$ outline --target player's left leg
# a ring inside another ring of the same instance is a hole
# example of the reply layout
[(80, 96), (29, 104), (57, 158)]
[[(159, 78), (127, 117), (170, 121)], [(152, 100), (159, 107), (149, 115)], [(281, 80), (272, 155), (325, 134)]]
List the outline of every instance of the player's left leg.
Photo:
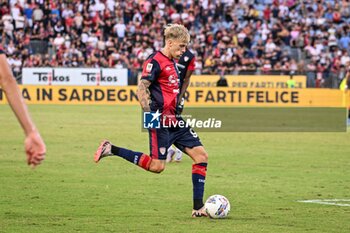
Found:
[(190, 128), (181, 128), (183, 129), (178, 129), (173, 133), (175, 139), (171, 138), (175, 146), (190, 156), (194, 162), (192, 166), (192, 173), (193, 195), (193, 206), (192, 217), (196, 217), (207, 216), (204, 210), (204, 205), (203, 200), (204, 190), (206, 175), (208, 159), (208, 155), (200, 141), (198, 135)]
[(194, 162), (192, 166), (192, 172), (193, 194), (193, 206), (192, 217), (196, 217), (207, 216), (207, 215), (204, 210), (203, 195), (204, 197), (204, 189), (206, 176), (208, 160), (208, 155), (203, 146), (195, 146), (197, 147), (190, 148), (186, 147), (185, 152), (191, 157)]

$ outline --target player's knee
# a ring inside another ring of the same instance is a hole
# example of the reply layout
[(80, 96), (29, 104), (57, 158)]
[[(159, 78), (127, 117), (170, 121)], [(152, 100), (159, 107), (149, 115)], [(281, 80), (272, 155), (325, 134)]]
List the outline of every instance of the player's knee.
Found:
[(207, 163), (208, 161), (208, 154), (204, 151), (200, 151), (202, 152), (198, 152), (195, 157), (194, 160), (195, 163)]
[(165, 167), (165, 164), (158, 161), (157, 162), (151, 163), (150, 169), (149, 170), (155, 173), (162, 173), (160, 172), (164, 171)]
[(157, 168), (152, 172), (158, 173), (162, 173), (160, 172), (164, 171), (165, 168), (163, 167), (159, 167)]
[(153, 172), (157, 173), (161, 173), (163, 170), (164, 172), (165, 166), (161, 164), (162, 165), (158, 165), (153, 168)]
[(208, 161), (208, 153), (204, 151), (200, 153), (198, 157), (200, 157), (197, 159), (201, 160), (198, 162), (203, 162), (207, 163)]
[(199, 147), (194, 149), (188, 150), (185, 152), (193, 159), (194, 163), (207, 163), (208, 161), (208, 154), (203, 147)]

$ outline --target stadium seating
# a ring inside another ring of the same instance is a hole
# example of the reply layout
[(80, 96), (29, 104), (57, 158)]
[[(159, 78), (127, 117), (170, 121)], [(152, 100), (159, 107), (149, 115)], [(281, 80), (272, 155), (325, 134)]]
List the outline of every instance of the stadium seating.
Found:
[(49, 1), (27, 0), (7, 3), (2, 2), (0, 10), (2, 35), (1, 39), (3, 48), (8, 54), (10, 63), (16, 75), (20, 77), (20, 67), (60, 66), (65, 67), (120, 67), (129, 68), (133, 76), (140, 68), (142, 63), (148, 55), (162, 47), (162, 27), (168, 23), (180, 23), (186, 25), (192, 35), (190, 47), (198, 59), (195, 74), (288, 74), (292, 71), (297, 74), (307, 74), (308, 86), (337, 88), (345, 73), (345, 67), (349, 65), (350, 21), (350, 4), (346, 1), (322, 0), (283, 0), (174, 1), (150, 1), (146, 0), (136, 1), (93, 0), (87, 1), (74, 0), (70, 1)]

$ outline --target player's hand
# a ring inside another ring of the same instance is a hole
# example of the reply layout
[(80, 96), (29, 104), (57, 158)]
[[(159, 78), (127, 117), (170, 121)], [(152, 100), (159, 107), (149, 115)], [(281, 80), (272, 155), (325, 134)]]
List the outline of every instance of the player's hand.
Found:
[(149, 105), (142, 107), (144, 113), (145, 112), (151, 112), (151, 110)]
[(176, 110), (176, 114), (181, 115), (182, 111), (183, 113), (185, 99), (182, 97), (178, 103), (177, 106)]
[(33, 168), (40, 164), (45, 158), (46, 151), (46, 147), (40, 135), (37, 131), (36, 131), (27, 135), (25, 141), (25, 151), (27, 158), (27, 164), (33, 167)]

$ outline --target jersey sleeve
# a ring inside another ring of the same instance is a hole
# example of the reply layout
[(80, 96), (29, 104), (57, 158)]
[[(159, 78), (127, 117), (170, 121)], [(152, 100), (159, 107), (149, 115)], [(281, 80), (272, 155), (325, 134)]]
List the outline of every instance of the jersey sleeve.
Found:
[(159, 63), (156, 60), (152, 59), (148, 59), (143, 65), (143, 67), (141, 79), (143, 79), (147, 80), (151, 82), (154, 82), (159, 76), (161, 71)]
[(189, 71), (191, 71), (195, 70), (195, 57), (193, 57), (189, 63), (188, 68)]

